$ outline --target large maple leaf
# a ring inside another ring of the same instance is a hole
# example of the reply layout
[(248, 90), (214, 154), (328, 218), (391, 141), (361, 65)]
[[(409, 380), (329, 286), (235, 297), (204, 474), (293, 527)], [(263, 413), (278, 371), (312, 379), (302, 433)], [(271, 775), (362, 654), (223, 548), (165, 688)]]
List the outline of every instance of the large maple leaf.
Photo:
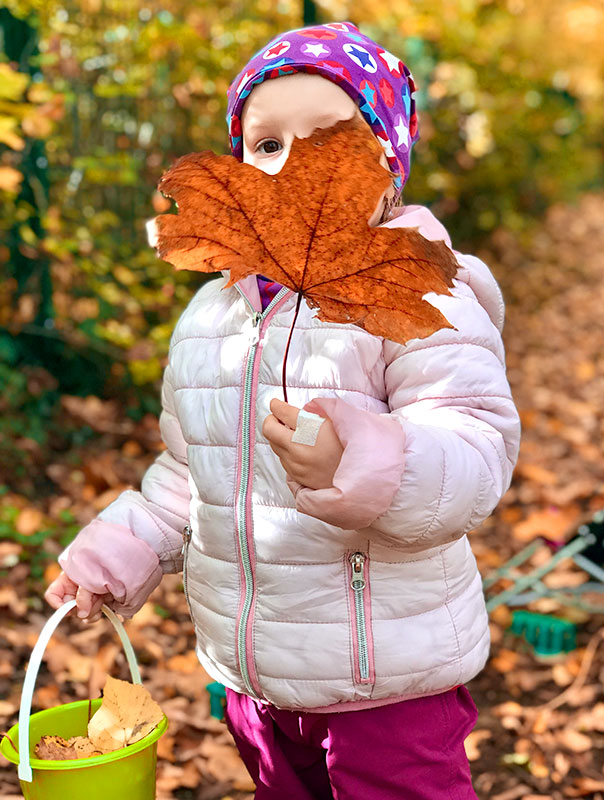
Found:
[(383, 150), (364, 121), (355, 118), (318, 131), (306, 139), (295, 139), (285, 165), (277, 175), (270, 175), (231, 156), (218, 156), (209, 151), (189, 154), (179, 159), (162, 177), (158, 189), (177, 202), (178, 213), (156, 217), (156, 244), (159, 256), (178, 268), (208, 272), (230, 269), (230, 285), (252, 273), (262, 274), (301, 294), (324, 321), (356, 324), (371, 333), (404, 343), (413, 338), (424, 338), (442, 327), (453, 327), (437, 309), (422, 298), (429, 292), (448, 294), (458, 266), (451, 250), (441, 241), (428, 241), (414, 228), (370, 228), (367, 223), (383, 193), (389, 186), (392, 175), (378, 163)]

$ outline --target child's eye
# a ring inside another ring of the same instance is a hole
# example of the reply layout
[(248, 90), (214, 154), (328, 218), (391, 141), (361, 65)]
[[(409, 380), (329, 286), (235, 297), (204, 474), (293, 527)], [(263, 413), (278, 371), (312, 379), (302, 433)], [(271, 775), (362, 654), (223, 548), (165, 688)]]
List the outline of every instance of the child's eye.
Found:
[(282, 145), (277, 140), (271, 139), (266, 139), (258, 144), (256, 150), (268, 155), (276, 153), (282, 149)]

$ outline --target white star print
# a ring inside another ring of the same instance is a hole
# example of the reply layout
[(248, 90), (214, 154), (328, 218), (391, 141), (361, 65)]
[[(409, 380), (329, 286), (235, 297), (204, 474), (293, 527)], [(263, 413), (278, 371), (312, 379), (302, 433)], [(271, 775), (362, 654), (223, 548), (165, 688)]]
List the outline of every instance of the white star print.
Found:
[(319, 43), (317, 44), (307, 44), (304, 49), (305, 53), (310, 53), (315, 56), (318, 57), (325, 53), (326, 55), (329, 51), (321, 44)]
[(396, 132), (398, 137), (397, 146), (399, 146), (404, 143), (406, 147), (409, 142), (409, 132), (405, 124), (403, 119), (401, 118), (398, 123), (398, 124), (393, 127)]
[(392, 144), (389, 139), (386, 140), (378, 136), (378, 140), (384, 150), (386, 156), (391, 157), (395, 157), (395, 156)]
[(253, 70), (248, 70), (244, 75), (241, 80), (236, 90), (236, 94), (239, 95), (248, 79), (253, 76), (254, 72)]
[(391, 73), (396, 73), (400, 74), (400, 59), (399, 59), (391, 53), (387, 51), (379, 52), (380, 58), (385, 62), (388, 68)]

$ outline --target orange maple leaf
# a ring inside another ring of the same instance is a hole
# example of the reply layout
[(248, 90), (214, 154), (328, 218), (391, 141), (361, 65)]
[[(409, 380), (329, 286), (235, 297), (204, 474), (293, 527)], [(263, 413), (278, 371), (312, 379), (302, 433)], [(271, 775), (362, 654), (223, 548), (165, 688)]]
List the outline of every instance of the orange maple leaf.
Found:
[(218, 156), (209, 151), (189, 154), (179, 159), (162, 177), (158, 189), (177, 202), (179, 213), (156, 217), (158, 255), (178, 268), (208, 272), (230, 269), (229, 286), (250, 274), (262, 274), (303, 295), (311, 307), (318, 307), (319, 320), (356, 324), (371, 333), (405, 344), (410, 338), (423, 338), (444, 327), (452, 327), (439, 310), (422, 298), (429, 292), (449, 294), (458, 265), (452, 252), (442, 241), (432, 242), (421, 236), (416, 228), (369, 228), (368, 221), (392, 177), (378, 162), (383, 150), (364, 121), (354, 118), (327, 129), (318, 129), (308, 138), (294, 140), (287, 162), (279, 173), (272, 176), (231, 156)]

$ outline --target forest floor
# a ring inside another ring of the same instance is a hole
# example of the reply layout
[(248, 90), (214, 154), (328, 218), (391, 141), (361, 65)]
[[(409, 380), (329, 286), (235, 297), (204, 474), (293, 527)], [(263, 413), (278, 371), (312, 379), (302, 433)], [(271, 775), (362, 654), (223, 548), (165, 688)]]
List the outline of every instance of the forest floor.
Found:
[[(481, 256), (491, 265), (503, 289), (508, 308), (505, 334), (509, 377), (524, 425), (521, 453), (513, 484), (494, 515), (470, 537), (483, 576), (491, 572), (537, 537), (566, 542), (604, 503), (604, 358), (604, 195), (589, 195), (575, 206), (551, 207), (537, 233), (524, 243), (508, 233), (499, 232)], [(482, 800), (563, 800), (570, 798), (604, 799), (604, 654), (600, 614), (569, 607), (552, 598), (542, 598), (530, 604), (531, 610), (572, 619), (577, 625), (577, 649), (548, 663), (538, 659), (529, 645), (508, 630), (512, 610), (502, 605), (491, 614), (492, 652), (488, 665), (469, 685), (480, 712), (477, 726), (466, 742), (477, 793)], [(138, 484), (146, 467), (161, 448), (156, 420), (147, 416), (140, 424), (125, 420), (115, 402), (63, 397), (64, 413), (71, 423), (91, 425), (99, 437), (76, 454), (58, 454), (41, 466), (55, 490), (35, 503), (11, 491), (0, 497), (0, 529), (18, 531), (0, 541), (0, 567), (3, 577), (0, 593), (0, 730), (7, 730), (16, 720), (25, 665), (49, 610), (40, 598), (46, 584), (58, 574), (55, 560), (63, 541), (128, 486)], [(210, 680), (194, 656), (194, 636), (179, 576), (168, 576), (127, 627), (141, 664), (144, 682), (171, 720), (168, 732), (159, 742), (158, 799), (241, 800), (252, 798), (253, 785), (222, 722), (211, 717), (205, 684)], [(37, 710), (98, 694), (107, 673), (127, 679), (126, 662), (107, 621), (88, 626), (73, 620), (64, 623), (49, 644), (33, 701)], [(552, 591), (581, 585), (587, 576), (567, 559), (543, 580)], [(0, 757), (0, 799), (20, 799), (15, 768)], [(531, 566), (545, 563), (552, 555), (544, 544), (532, 555)], [(63, 534), (41, 535), (43, 530), (61, 530)]]

